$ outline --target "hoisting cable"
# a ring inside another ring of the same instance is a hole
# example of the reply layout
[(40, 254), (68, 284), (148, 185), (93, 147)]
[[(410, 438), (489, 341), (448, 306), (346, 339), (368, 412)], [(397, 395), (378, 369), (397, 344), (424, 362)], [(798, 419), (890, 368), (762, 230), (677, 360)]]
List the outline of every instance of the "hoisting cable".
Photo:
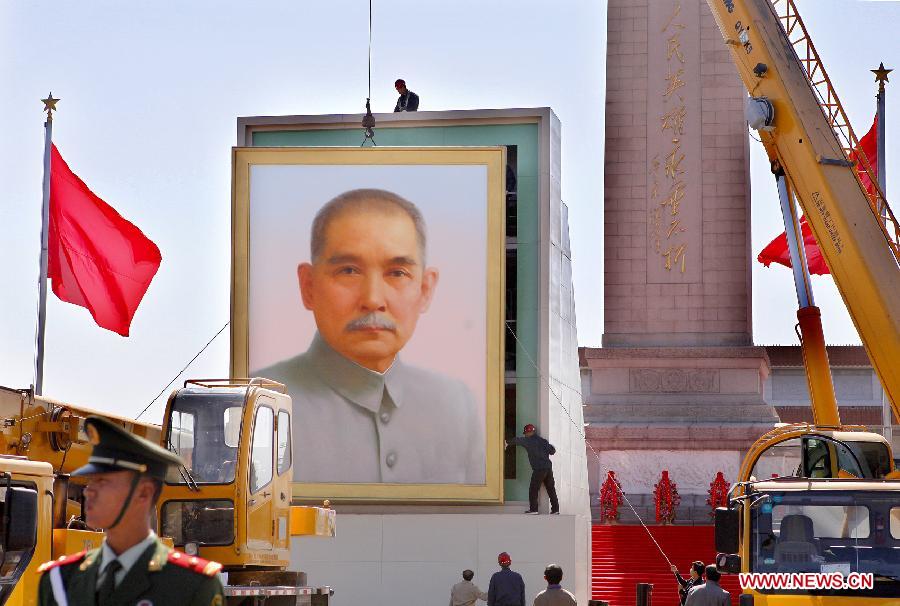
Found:
[(364, 139), (360, 146), (361, 147), (365, 146), (366, 141), (371, 140), (373, 146), (377, 146), (374, 133), (375, 122), (375, 118), (371, 111), (370, 103), (371, 95), (371, 81), (372, 29), (372, 0), (369, 0), (369, 22), (368, 59), (368, 95), (366, 99), (366, 113), (362, 121), (362, 125), (364, 128)]
[[(553, 388), (525, 347), (520, 341), (514, 330), (508, 322), (504, 322), (507, 328), (531, 365), (555, 398), (578, 433), (584, 440), (586, 445), (597, 460), (599, 466), (600, 460), (599, 455), (587, 439), (582, 427), (580, 427), (575, 421), (560, 397)], [(670, 567), (672, 566), (672, 562), (659, 544), (646, 524), (636, 510), (621, 487), (617, 485), (618, 490), (626, 503), (649, 536), (651, 540)], [(561, 382), (560, 384), (576, 393), (580, 400), (582, 397), (580, 390)]]
[(193, 357), (174, 377), (147, 405), (135, 418), (135, 422), (139, 419), (188, 368), (209, 346), (229, 325), (231, 321), (228, 321)]

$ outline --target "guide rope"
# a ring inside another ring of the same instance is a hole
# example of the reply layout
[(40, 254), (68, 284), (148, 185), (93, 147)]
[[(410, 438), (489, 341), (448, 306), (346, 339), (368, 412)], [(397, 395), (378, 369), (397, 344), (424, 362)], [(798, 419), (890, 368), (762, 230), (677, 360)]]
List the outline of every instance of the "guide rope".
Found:
[[(506, 327), (529, 362), (556, 400), (591, 452), (597, 460), (598, 464), (600, 460), (599, 455), (587, 439), (582, 426), (575, 421), (570, 412), (554, 389), (550, 382), (544, 375), (528, 351), (519, 339), (509, 322), (505, 322)], [(618, 486), (619, 492), (654, 544), (669, 566), (672, 566), (672, 562), (655, 538), (647, 525), (638, 513), (623, 490)], [(581, 401), (582, 396), (581, 391), (560, 381), (559, 384), (575, 392)]]
[(228, 321), (191, 359), (173, 378), (148, 404), (135, 418), (135, 421), (139, 419), (188, 368), (209, 346), (229, 325), (231, 321)]

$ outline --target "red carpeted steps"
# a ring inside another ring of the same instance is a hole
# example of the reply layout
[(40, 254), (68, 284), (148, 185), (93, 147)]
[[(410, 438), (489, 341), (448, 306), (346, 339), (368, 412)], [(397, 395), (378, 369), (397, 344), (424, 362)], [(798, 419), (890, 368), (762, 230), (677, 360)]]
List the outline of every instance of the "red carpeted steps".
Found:
[[(636, 583), (646, 582), (653, 584), (652, 599), (653, 606), (679, 606), (678, 585), (666, 562), (642, 526), (607, 525), (595, 524), (592, 528), (592, 599), (608, 601), (611, 606), (634, 606), (636, 597)], [(714, 530), (712, 526), (649, 526), (650, 531), (662, 548), (684, 577), (688, 577), (691, 561), (700, 560), (706, 564), (715, 563)], [(720, 584), (731, 593), (733, 606), (737, 606), (739, 591), (737, 575), (723, 575)]]

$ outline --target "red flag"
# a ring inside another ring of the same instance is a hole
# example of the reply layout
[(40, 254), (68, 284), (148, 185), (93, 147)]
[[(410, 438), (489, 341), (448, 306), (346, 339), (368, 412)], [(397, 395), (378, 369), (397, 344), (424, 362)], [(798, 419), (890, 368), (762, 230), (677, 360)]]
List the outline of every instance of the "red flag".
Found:
[(865, 165), (859, 155), (859, 151), (863, 152), (868, 162), (874, 178), (877, 179), (877, 166), (878, 162), (877, 153), (877, 135), (878, 117), (877, 113), (871, 129), (859, 140), (859, 146), (850, 153), (849, 158), (851, 162), (856, 162), (857, 170), (859, 176), (865, 190), (871, 197), (875, 192), (875, 188), (865, 169)]
[[(869, 195), (874, 195), (874, 186), (859, 157), (860, 151), (867, 158), (873, 175), (877, 180), (877, 114), (873, 125), (864, 137), (859, 140), (859, 146), (850, 153), (850, 160), (857, 162), (857, 172), (866, 191)], [(804, 215), (800, 221), (802, 236), (810, 274), (826, 275), (830, 272)], [(778, 263), (787, 267), (792, 267), (787, 242), (786, 234), (782, 233), (770, 242), (761, 252), (758, 256), (758, 261), (767, 267), (773, 262)]]
[(159, 248), (138, 229), (92, 192), (77, 175), (73, 174), (53, 144), (51, 152), (48, 276), (52, 282), (52, 289), (60, 300), (87, 308), (99, 326), (128, 337), (131, 320), (161, 262)]
[[(800, 220), (801, 231), (810, 274), (824, 275), (830, 273), (805, 217), (804, 215)], [(767, 267), (773, 262), (781, 264), (787, 267), (792, 267), (787, 242), (787, 235), (783, 232), (767, 245), (758, 256), (758, 261)]]

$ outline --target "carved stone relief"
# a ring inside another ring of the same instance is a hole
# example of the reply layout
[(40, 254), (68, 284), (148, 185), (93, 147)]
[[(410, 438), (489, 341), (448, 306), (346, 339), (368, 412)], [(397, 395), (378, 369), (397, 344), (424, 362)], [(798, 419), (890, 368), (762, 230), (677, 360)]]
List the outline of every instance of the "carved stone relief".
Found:
[(719, 374), (718, 370), (708, 369), (630, 369), (630, 393), (718, 393), (720, 389)]

